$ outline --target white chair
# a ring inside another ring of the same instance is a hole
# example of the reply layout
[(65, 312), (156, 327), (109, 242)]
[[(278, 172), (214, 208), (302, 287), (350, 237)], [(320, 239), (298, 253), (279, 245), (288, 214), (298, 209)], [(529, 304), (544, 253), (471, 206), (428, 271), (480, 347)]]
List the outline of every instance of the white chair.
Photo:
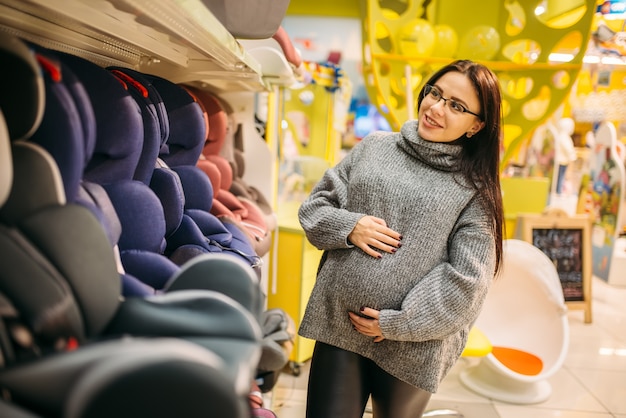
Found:
[(460, 377), (462, 384), (480, 395), (499, 401), (518, 404), (529, 404), (543, 402), (551, 395), (551, 387), (547, 380), (562, 366), (569, 344), (569, 328), (562, 289), (556, 269), (552, 262), (541, 250), (524, 241), (510, 239), (504, 241), (503, 265), (501, 274), (492, 285), (481, 313), (475, 324), (486, 336), (493, 345), (493, 351), (480, 359), (478, 363), (462, 371)]

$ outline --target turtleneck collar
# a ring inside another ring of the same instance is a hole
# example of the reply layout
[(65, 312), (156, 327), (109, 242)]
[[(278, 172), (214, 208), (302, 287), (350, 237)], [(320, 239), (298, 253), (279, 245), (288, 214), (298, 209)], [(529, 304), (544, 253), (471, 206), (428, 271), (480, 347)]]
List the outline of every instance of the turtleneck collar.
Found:
[(406, 152), (417, 159), (434, 168), (444, 171), (457, 171), (462, 148), (460, 145), (456, 144), (437, 142), (432, 142), (421, 138), (418, 133), (418, 120), (409, 120), (403, 124), (400, 131), (401, 137), (398, 141), (398, 146)]

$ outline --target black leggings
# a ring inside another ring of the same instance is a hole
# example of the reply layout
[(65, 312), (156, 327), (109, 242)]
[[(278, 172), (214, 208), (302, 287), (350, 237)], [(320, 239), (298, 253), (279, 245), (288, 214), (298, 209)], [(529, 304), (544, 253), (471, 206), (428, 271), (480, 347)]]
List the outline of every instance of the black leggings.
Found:
[(374, 418), (416, 418), (421, 417), (431, 397), (431, 393), (407, 384), (384, 371), (372, 361), (357, 354), (322, 343), (316, 342), (312, 358), (308, 386), (306, 418), (362, 418), (368, 400), (371, 394)]

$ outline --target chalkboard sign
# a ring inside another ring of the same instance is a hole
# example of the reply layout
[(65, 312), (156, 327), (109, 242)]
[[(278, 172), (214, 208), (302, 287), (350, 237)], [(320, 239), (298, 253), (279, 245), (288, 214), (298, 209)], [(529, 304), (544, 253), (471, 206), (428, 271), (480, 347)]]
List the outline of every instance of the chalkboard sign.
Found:
[(579, 229), (550, 229), (534, 228), (532, 231), (532, 244), (538, 248), (552, 260), (557, 270), (562, 287), (565, 301), (584, 301), (583, 276), (583, 266), (581, 246), (583, 231)]
[(521, 238), (537, 247), (552, 260), (556, 268), (563, 290), (564, 299), (569, 309), (580, 309), (584, 310), (585, 323), (591, 323), (591, 240), (590, 233), (591, 223), (588, 215), (581, 215), (569, 216), (561, 210), (549, 210), (541, 214), (518, 214), (517, 234), (521, 233)]

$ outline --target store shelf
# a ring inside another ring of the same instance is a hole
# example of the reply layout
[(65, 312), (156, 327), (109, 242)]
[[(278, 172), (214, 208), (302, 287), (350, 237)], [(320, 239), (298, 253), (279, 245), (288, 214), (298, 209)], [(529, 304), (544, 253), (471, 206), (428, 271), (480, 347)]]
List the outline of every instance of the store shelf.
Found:
[(224, 27), (200, 0), (109, 0), (66, 0), (62, 1), (38, 0), (0, 0), (0, 28), (24, 39), (54, 49), (62, 50), (83, 57), (103, 66), (117, 65), (160, 76), (177, 83), (194, 83), (218, 93), (224, 91), (264, 91), (268, 88), (263, 78), (260, 65)]
[(256, 61), (260, 63), (263, 76), (266, 83), (278, 86), (290, 86), (295, 84), (297, 80), (294, 70), (286, 58), (279, 44), (273, 38), (259, 40), (240, 40), (241, 43), (250, 54), (254, 57)]

